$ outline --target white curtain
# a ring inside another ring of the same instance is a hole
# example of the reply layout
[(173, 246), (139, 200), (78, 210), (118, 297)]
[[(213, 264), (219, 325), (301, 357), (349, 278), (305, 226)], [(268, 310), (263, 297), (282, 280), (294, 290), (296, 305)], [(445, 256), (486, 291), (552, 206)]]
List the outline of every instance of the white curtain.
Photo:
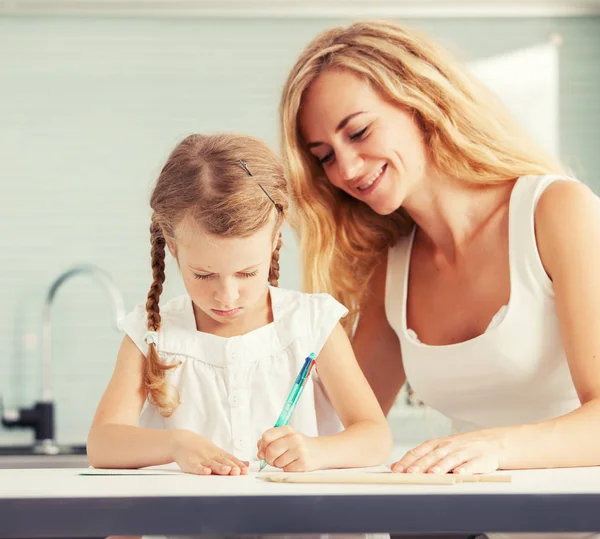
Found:
[(559, 57), (557, 44), (548, 43), (517, 50), (470, 63), (471, 72), (493, 90), (525, 128), (529, 131), (540, 144), (555, 155), (559, 154), (558, 96), (559, 88)]

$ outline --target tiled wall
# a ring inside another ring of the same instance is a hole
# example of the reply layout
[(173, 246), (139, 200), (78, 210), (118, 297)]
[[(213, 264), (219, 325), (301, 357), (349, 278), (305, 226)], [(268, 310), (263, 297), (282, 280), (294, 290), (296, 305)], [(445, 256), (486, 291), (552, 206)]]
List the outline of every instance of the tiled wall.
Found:
[[(0, 393), (6, 406), (28, 406), (40, 395), (41, 311), (48, 284), (61, 272), (76, 263), (95, 263), (110, 273), (122, 291), (128, 309), (144, 300), (150, 280), (148, 238), (148, 198), (150, 186), (166, 156), (177, 141), (189, 132), (231, 130), (251, 133), (277, 145), (277, 107), (282, 83), (298, 52), (318, 30), (343, 21), (304, 19), (145, 19), (0, 17), (0, 246), (3, 262), (0, 268)], [(411, 21), (461, 51), (467, 60), (544, 42), (552, 31), (562, 34), (564, 42), (560, 50), (561, 76), (561, 145), (563, 155), (584, 180), (597, 186), (600, 163), (600, 17), (583, 19), (425, 20)], [(59, 290), (53, 312), (53, 377), (57, 406), (57, 436), (61, 442), (83, 442), (96, 404), (110, 376), (121, 336), (112, 325), (110, 299), (97, 284), (81, 276)], [(282, 287), (299, 288), (298, 259), (290, 233), (282, 257)], [(29, 441), (31, 433), (0, 430), (0, 444)], [(165, 297), (179, 292), (177, 268), (170, 264)]]

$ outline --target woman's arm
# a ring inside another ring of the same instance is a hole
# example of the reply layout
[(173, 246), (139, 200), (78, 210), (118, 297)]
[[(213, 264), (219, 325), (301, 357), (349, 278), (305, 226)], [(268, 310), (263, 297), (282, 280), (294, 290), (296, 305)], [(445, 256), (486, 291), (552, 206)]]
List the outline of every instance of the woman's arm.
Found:
[(352, 343), (359, 364), (378, 400), (383, 412), (387, 415), (395, 401), (400, 390), (406, 379), (402, 361), (400, 344), (397, 335), (388, 322), (385, 311), (385, 289), (387, 265), (387, 257), (385, 257), (377, 268), (371, 281), (371, 294), (361, 309), (359, 320)]
[(557, 181), (548, 187), (541, 197), (535, 212), (536, 239), (542, 263), (553, 284), (562, 337), (571, 375), (581, 403), (580, 407), (568, 414), (540, 423), (482, 430), (427, 442), (412, 450), (393, 466), (393, 470), (418, 472), (431, 471), (444, 473), (452, 470), (465, 473), (488, 472), (499, 468), (508, 469), (566, 467), (600, 465), (600, 202), (586, 186), (571, 181)]
[(177, 462), (184, 471), (203, 474), (211, 473), (228, 474), (244, 473), (248, 464), (220, 449), (208, 440), (193, 432), (181, 429), (149, 429), (137, 427), (136, 423), (146, 398), (146, 392), (142, 383), (145, 357), (129, 337), (125, 336), (121, 345), (113, 375), (99, 404), (88, 435), (87, 452), (90, 464), (97, 468), (135, 468)]
[(553, 283), (562, 338), (572, 378), (582, 406), (570, 413), (552, 420), (506, 431), (505, 443), (507, 452), (503, 467), (511, 468), (588, 466), (600, 464), (600, 202), (585, 185), (569, 181), (557, 181), (548, 187), (541, 197), (535, 214), (536, 238), (542, 263)]

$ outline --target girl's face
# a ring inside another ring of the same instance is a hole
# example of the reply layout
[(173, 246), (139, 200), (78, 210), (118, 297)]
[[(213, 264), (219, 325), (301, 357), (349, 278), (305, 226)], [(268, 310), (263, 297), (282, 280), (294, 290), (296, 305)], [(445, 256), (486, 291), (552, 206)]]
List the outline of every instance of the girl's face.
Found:
[(184, 222), (175, 229), (176, 245), (169, 245), (169, 249), (178, 262), (186, 290), (194, 303), (199, 330), (214, 327), (214, 323), (238, 325), (243, 326), (248, 319), (267, 307), (267, 289), (270, 264), (274, 246), (273, 235), (274, 227), (271, 223), (247, 238), (225, 238), (208, 234), (195, 225)]
[(367, 204), (376, 212), (383, 215), (390, 214), (400, 207), (420, 183), (427, 166), (426, 152), (421, 131), (412, 115), (404, 109), (386, 100), (366, 82), (349, 72), (341, 70), (329, 70), (319, 75), (308, 88), (304, 96), (299, 116), (300, 130), (310, 151), (321, 165), (328, 179), (333, 185)]

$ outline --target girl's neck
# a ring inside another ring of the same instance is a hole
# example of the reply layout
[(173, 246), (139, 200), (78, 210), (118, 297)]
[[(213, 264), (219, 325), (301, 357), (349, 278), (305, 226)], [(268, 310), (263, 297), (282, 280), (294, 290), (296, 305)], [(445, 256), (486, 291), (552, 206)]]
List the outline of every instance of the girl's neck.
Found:
[(273, 313), (270, 288), (266, 287), (265, 292), (261, 299), (248, 311), (244, 310), (241, 315), (229, 321), (219, 322), (200, 309), (192, 302), (196, 325), (196, 329), (201, 332), (216, 335), (225, 338), (243, 335), (251, 332), (273, 322)]

